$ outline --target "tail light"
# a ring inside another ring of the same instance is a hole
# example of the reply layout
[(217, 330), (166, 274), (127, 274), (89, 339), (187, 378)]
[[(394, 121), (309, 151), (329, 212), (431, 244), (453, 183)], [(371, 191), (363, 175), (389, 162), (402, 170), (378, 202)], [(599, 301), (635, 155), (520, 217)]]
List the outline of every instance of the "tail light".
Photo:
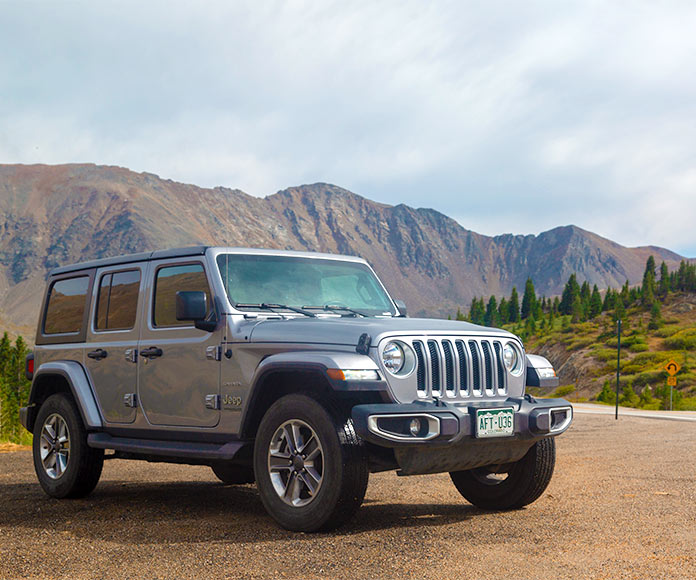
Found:
[(27, 379), (31, 381), (33, 379), (34, 369), (34, 355), (35, 354), (31, 353), (26, 356), (25, 363), (25, 375)]

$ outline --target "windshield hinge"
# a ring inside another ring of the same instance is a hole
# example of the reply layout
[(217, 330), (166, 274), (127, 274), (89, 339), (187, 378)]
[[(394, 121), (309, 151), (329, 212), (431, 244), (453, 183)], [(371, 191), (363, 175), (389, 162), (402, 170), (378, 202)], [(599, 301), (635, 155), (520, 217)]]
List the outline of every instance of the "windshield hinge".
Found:
[(371, 345), (371, 337), (368, 333), (363, 333), (360, 337), (357, 345), (355, 350), (359, 354), (367, 355), (369, 353), (369, 349)]

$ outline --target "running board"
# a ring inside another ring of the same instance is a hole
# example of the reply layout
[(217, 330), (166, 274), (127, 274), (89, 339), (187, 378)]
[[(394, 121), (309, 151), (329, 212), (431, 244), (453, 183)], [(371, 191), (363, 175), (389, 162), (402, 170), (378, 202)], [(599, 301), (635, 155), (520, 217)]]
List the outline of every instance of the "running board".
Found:
[(115, 437), (106, 433), (92, 433), (88, 435), (87, 443), (89, 447), (100, 449), (107, 449), (129, 454), (203, 460), (221, 460), (225, 461), (232, 460), (239, 451), (247, 444), (243, 441), (235, 441), (221, 444), (155, 440)]

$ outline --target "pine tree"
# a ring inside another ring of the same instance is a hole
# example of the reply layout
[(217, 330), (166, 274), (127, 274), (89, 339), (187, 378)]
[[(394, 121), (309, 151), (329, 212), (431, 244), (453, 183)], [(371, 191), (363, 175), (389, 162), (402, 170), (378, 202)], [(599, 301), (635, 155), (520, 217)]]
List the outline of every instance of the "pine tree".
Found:
[(517, 288), (513, 286), (508, 307), (509, 313), (509, 321), (514, 323), (519, 322), (520, 318), (520, 313), (519, 298)]
[(492, 295), (489, 299), (486, 309), (484, 320), (484, 325), (491, 327), (496, 327), (500, 325), (498, 315), (498, 309), (496, 297)]
[(624, 285), (621, 290), (620, 296), (622, 300), (624, 308), (629, 307), (632, 302), (631, 294), (630, 289), (629, 282), (627, 279)]
[(651, 312), (650, 321), (647, 327), (651, 330), (655, 330), (661, 327), (663, 322), (662, 320), (660, 304), (658, 301), (654, 301), (651, 308)]
[(651, 254), (647, 261), (642, 283), (641, 296), (641, 300), (644, 307), (651, 307), (655, 299), (656, 289), (655, 274), (655, 267), (656, 267), (654, 258)]
[(534, 315), (536, 308), (537, 301), (533, 281), (529, 278), (528, 278), (525, 285), (525, 289), (521, 309), (521, 318), (524, 319)]
[(572, 308), (575, 297), (580, 295), (580, 287), (578, 284), (576, 274), (571, 274), (564, 288), (560, 302), (559, 309), (562, 314), (572, 314)]
[(592, 294), (590, 299), (589, 308), (589, 317), (594, 318), (599, 315), (602, 311), (603, 305), (602, 299), (597, 285), (595, 284), (593, 287)]
[(602, 308), (602, 312), (613, 310), (615, 307), (616, 296), (616, 292), (610, 287), (609, 287), (606, 292)]
[(471, 305), (470, 309), (469, 318), (472, 323), (480, 325), (484, 325), (485, 309), (483, 303), (483, 299), (474, 298)]
[(670, 291), (670, 278), (668, 268), (665, 262), (662, 261), (660, 268), (660, 270), (659, 295), (664, 299)]
[(498, 309), (498, 315), (499, 321), (501, 325), (506, 324), (511, 321), (508, 319), (510, 318), (509, 313), (509, 304), (504, 296), (502, 297), (499, 304)]

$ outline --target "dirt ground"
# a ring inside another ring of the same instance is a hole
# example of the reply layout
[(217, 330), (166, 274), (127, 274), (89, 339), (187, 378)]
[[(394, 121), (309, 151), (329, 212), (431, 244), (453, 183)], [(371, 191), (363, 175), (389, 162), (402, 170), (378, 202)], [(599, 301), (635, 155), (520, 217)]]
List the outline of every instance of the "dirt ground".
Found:
[(496, 578), (661, 578), (694, 580), (696, 573), (696, 424), (623, 417), (617, 423), (611, 416), (577, 415), (570, 431), (559, 438), (556, 472), (547, 493), (526, 509), (505, 513), (487, 513), (466, 504), (445, 475), (400, 478), (392, 473), (372, 475), (365, 503), (353, 522), (333, 533), (315, 535), (291, 533), (278, 528), (264, 512), (254, 486), (226, 486), (219, 483), (208, 468), (121, 461), (107, 461), (100, 484), (91, 496), (82, 500), (52, 500), (43, 495), (35, 479), (29, 450), (0, 453), (0, 578), (72, 578), (351, 578)]

